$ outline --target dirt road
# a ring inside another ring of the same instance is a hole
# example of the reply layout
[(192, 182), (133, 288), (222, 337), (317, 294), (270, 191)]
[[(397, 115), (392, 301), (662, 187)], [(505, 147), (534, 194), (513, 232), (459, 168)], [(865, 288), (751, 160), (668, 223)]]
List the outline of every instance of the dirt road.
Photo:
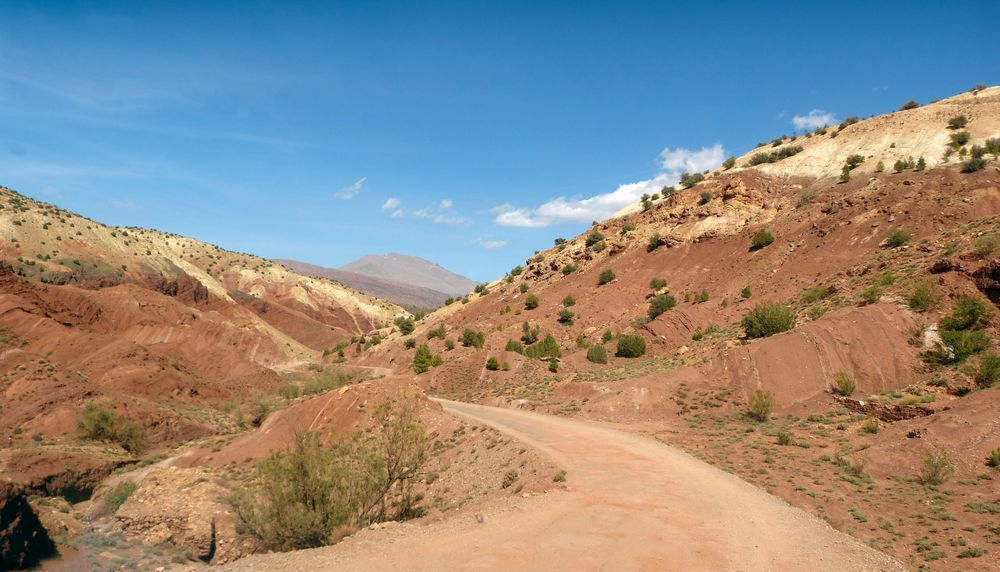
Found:
[(811, 572), (853, 570), (905, 570), (900, 563), (729, 474), (657, 441), (584, 422), (521, 411), (442, 401), (446, 411), (477, 423), (488, 424), (552, 456), (567, 472), (567, 489), (528, 499), (516, 498), (509, 508), (481, 516), (463, 515), (428, 525), (409, 524), (358, 534), (335, 546), (292, 553), (255, 556), (234, 563), (225, 570), (393, 570), (709, 570), (807, 570)]

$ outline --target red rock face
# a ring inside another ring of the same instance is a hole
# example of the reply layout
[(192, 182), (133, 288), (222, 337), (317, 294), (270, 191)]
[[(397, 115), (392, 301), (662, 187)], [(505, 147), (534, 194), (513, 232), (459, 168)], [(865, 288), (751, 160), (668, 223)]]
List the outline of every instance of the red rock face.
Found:
[(55, 554), (55, 547), (32, 508), (28, 503), (22, 490), (12, 483), (0, 482), (0, 569), (20, 569), (36, 565), (40, 559)]

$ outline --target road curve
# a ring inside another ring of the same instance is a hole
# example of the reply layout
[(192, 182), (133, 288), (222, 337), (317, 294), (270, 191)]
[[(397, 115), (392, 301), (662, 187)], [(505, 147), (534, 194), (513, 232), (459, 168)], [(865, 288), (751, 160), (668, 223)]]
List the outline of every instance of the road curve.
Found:
[(334, 546), (291, 553), (252, 556), (223, 569), (280, 571), (287, 570), (541, 570), (644, 570), (746, 570), (873, 571), (906, 570), (899, 562), (828, 526), (824, 522), (741, 480), (660, 442), (595, 424), (535, 413), (438, 400), (447, 412), (473, 422), (487, 424), (550, 455), (568, 474), (567, 491), (532, 498), (481, 522), (468, 518), (456, 518), (423, 526), (407, 526), (369, 532)]

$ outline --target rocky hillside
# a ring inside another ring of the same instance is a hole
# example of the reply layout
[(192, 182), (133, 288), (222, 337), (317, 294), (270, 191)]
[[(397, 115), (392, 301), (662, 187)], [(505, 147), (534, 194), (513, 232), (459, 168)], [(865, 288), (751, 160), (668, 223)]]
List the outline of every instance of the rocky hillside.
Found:
[[(629, 424), (695, 451), (916, 566), (950, 557), (939, 569), (990, 569), (1000, 563), (996, 555), (962, 548), (997, 542), (980, 506), (1000, 498), (989, 464), (1000, 460), (1000, 429), (986, 412), (1000, 407), (1000, 375), (994, 371), (1000, 270), (1000, 88), (991, 88), (817, 132), (756, 149), (706, 177), (650, 198), (573, 238), (559, 239), (464, 304), (453, 304), (426, 317), (409, 337), (395, 332), (364, 360), (414, 368), (433, 394)], [(920, 520), (910, 521), (913, 503), (926, 503), (971, 531), (950, 540), (928, 534)], [(926, 487), (928, 466), (944, 471), (948, 497)], [(863, 516), (868, 505), (877, 505), (880, 521)], [(441, 365), (417, 355), (423, 344)], [(800, 151), (753, 159), (792, 146)], [(811, 489), (828, 478), (840, 484)], [(770, 468), (765, 474), (753, 467), (760, 461)]]
[[(360, 294), (328, 280), (303, 276), (261, 258), (232, 252), (182, 236), (145, 229), (110, 227), (4, 188), (0, 190), (0, 374), (0, 437), (5, 447), (73, 440), (85, 403), (101, 402), (123, 417), (141, 422), (153, 444), (170, 443), (216, 432), (218, 424), (201, 408), (275, 389), (280, 381), (277, 371), (320, 356), (323, 351), (346, 343), (407, 313), (398, 306)], [(0, 456), (9, 461), (10, 448)]]

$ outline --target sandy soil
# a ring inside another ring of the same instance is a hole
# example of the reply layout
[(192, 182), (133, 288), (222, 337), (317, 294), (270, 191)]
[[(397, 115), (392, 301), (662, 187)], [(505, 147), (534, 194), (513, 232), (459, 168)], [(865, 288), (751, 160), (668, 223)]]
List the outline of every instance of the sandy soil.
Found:
[(494, 514), (460, 517), (424, 526), (404, 525), (360, 534), (332, 547), (290, 553), (252, 556), (232, 564), (225, 570), (548, 570), (552, 569), (583, 570), (904, 570), (903, 565), (752, 486), (669, 446), (594, 424), (528, 412), (441, 401), (446, 410), (458, 416), (492, 426), (552, 456), (568, 473), (568, 489), (523, 501)]

